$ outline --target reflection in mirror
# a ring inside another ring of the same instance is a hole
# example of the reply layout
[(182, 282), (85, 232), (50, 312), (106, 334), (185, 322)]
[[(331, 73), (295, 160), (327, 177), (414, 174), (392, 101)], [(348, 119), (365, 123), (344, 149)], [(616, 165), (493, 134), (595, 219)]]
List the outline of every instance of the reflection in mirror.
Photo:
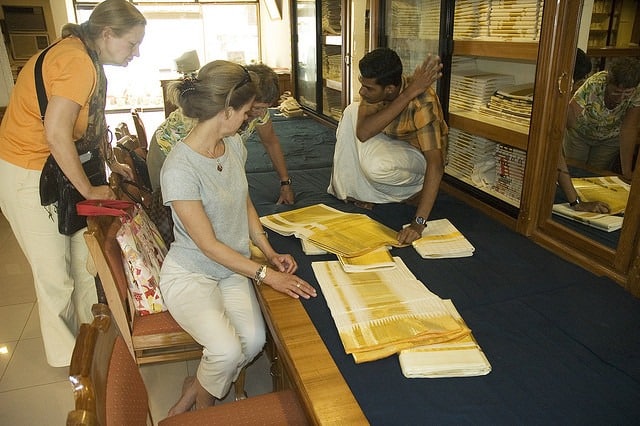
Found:
[(576, 55), (576, 65), (574, 69), (574, 93), (569, 105), (567, 124), (558, 164), (557, 188), (553, 210), (553, 220), (595, 241), (615, 250), (617, 246), (630, 187), (632, 169), (638, 150), (638, 128), (640, 124), (640, 92), (637, 88), (640, 81), (640, 61), (633, 57), (622, 57), (608, 58), (606, 70), (591, 69), (591, 65), (598, 58), (589, 58), (580, 48)]

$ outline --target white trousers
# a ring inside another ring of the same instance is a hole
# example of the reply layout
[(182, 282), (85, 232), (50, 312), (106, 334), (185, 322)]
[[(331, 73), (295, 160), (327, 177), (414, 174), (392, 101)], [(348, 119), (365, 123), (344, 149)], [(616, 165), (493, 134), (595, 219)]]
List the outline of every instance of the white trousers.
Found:
[(40, 205), (39, 188), (40, 171), (28, 170), (0, 160), (0, 209), (8, 221), (17, 240), (31, 267), (38, 304), (41, 331), (48, 364), (54, 367), (69, 366), (79, 324), (92, 322), (91, 306), (98, 301), (94, 278), (87, 270), (88, 251), (83, 235), (85, 228), (70, 236), (59, 235), (56, 212), (51, 207), (52, 216), (46, 208)]
[(234, 273), (228, 278), (218, 281), (202, 274), (190, 272), (168, 258), (163, 264), (160, 276), (160, 289), (167, 307), (174, 318), (203, 348), (203, 355), (197, 371), (197, 377), (200, 383), (210, 394), (219, 399), (224, 398), (243, 367), (253, 360), (261, 352), (266, 340), (264, 320), (253, 288), (248, 278)]
[(421, 191), (427, 166), (425, 157), (420, 151), (407, 142), (393, 139), (381, 133), (362, 143), (356, 137), (357, 116), (359, 103), (354, 102), (345, 109), (337, 129), (332, 176), (327, 192), (342, 200), (351, 198), (361, 201), (379, 203), (402, 202)]

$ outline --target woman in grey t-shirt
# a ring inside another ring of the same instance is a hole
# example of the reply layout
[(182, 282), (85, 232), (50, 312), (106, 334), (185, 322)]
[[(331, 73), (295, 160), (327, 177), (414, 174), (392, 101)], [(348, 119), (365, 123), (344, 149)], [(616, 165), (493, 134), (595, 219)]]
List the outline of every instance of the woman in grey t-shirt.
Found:
[[(184, 140), (178, 143), (168, 155), (161, 172), (161, 184), (163, 199), (172, 209), (175, 239), (163, 264), (160, 279), (160, 286), (166, 306), (177, 322), (203, 346), (203, 355), (195, 378), (187, 378), (181, 397), (168, 414), (173, 415), (192, 409), (205, 407), (224, 397), (242, 369), (259, 354), (265, 342), (265, 327), (255, 293), (249, 278), (296, 298), (316, 297), (315, 289), (294, 274), (298, 266), (291, 255), (276, 253), (269, 243), (249, 196), (245, 171), (246, 149), (237, 133), (253, 103), (256, 89), (250, 73), (240, 65), (225, 61), (214, 61), (204, 66), (195, 77), (171, 84), (169, 93), (186, 116), (197, 119), (198, 123)], [(250, 240), (263, 252), (271, 267), (250, 260)]]

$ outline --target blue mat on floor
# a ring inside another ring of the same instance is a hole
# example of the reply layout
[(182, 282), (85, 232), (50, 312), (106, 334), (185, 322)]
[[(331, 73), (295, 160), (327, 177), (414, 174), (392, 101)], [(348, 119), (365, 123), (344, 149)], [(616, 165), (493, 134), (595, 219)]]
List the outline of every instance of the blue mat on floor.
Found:
[[(289, 171), (313, 168), (329, 167), (332, 165), (335, 142), (335, 129), (324, 125), (308, 117), (300, 117), (288, 118), (275, 116), (272, 108), (273, 125), (276, 135), (278, 135)], [(246, 169), (248, 173), (273, 171), (272, 163), (255, 132), (247, 141), (248, 159)]]
[[(536, 424), (626, 425), (637, 424), (640, 414), (640, 303), (611, 280), (596, 276), (562, 259), (449, 195), (440, 192), (430, 219), (448, 218), (476, 248), (474, 255), (470, 258), (422, 260), (412, 247), (392, 250), (429, 289), (443, 298), (450, 298), (470, 327), (492, 366), (492, 372), (484, 377), (440, 379), (406, 379), (402, 374), (397, 356), (358, 365), (345, 353), (330, 312), (311, 269), (311, 261), (336, 260), (334, 255), (305, 256), (297, 239), (270, 233), (270, 241), (278, 251), (290, 253), (299, 261), (299, 274), (319, 290), (319, 297), (302, 303), (368, 419), (374, 425), (441, 424)], [(320, 202), (347, 211), (367, 214), (397, 230), (413, 216), (414, 208), (402, 204), (379, 205), (369, 212), (342, 202), (326, 193), (331, 171), (330, 163), (299, 165), (295, 160), (312, 154), (301, 154), (281, 136), (287, 159), (290, 164), (297, 198), (295, 206), (276, 206), (273, 199), (278, 190), (278, 179), (272, 171), (258, 167), (248, 174), (251, 196), (260, 216)], [(333, 158), (333, 142), (309, 141), (316, 133), (312, 131), (302, 142), (324, 158)], [(320, 134), (321, 123), (305, 123)]]

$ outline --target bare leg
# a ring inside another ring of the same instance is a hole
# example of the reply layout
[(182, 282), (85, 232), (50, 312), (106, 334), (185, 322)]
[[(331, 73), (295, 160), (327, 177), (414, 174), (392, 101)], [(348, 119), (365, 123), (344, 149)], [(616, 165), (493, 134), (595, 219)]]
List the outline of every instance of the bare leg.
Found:
[(198, 386), (197, 395), (195, 403), (196, 410), (206, 408), (214, 405), (215, 401), (215, 397), (213, 396), (201, 386), (197, 380), (195, 380)]
[(169, 411), (168, 414), (169, 417), (191, 410), (195, 404), (197, 396), (198, 388), (201, 387), (195, 376), (188, 376), (184, 381), (182, 390), (182, 394), (180, 398)]

